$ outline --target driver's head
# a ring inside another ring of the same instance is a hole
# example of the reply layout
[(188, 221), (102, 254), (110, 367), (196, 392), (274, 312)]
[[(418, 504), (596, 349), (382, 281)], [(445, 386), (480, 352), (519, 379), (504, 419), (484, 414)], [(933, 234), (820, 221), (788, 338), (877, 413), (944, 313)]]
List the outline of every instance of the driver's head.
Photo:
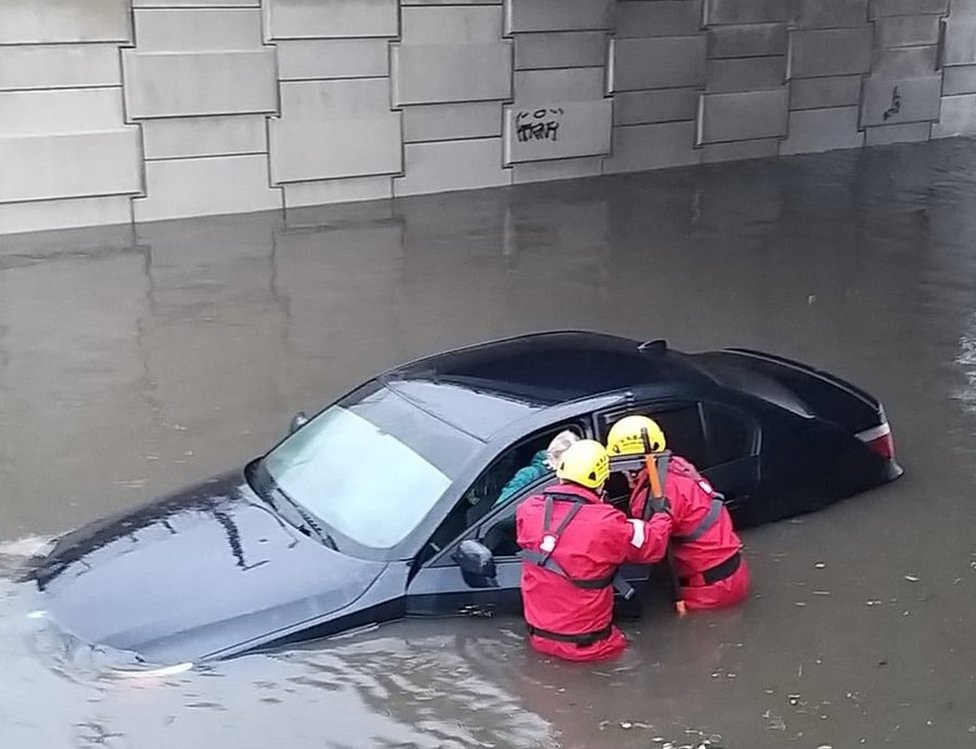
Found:
[(564, 430), (555, 436), (550, 442), (546, 451), (546, 462), (552, 470), (557, 470), (562, 456), (568, 448), (580, 440), (580, 437), (574, 432), (570, 430)]
[(597, 441), (585, 439), (574, 443), (563, 453), (556, 469), (556, 476), (562, 480), (573, 483), (598, 492), (601, 491), (609, 475), (609, 456), (603, 445)]

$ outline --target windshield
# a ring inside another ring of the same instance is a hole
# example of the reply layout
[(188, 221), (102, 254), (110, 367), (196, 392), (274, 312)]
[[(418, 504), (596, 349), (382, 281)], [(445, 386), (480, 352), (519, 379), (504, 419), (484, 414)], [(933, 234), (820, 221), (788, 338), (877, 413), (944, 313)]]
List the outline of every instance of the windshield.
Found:
[(352, 397), (326, 410), (279, 445), (265, 458), (264, 467), (276, 486), (293, 501), (302, 505), (328, 526), (328, 533), (336, 532), (358, 544), (375, 549), (389, 549), (404, 539), (427, 515), (452, 482), (454, 472), (472, 452), (477, 443), (419, 410), (385, 388), (372, 388), (364, 396)]

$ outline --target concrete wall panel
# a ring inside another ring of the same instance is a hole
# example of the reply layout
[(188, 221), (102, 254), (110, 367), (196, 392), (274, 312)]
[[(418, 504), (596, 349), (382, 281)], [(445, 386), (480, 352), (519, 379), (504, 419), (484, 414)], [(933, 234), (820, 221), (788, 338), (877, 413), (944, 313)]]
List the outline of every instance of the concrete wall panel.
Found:
[(789, 92), (788, 87), (783, 86), (776, 90), (733, 93), (707, 94), (702, 97), (698, 139), (701, 144), (783, 137), (787, 132)]
[(221, 7), (260, 7), (262, 0), (132, 0), (133, 7), (137, 9), (143, 8), (204, 7), (208, 8)]
[(44, 133), (64, 133), (120, 129), (124, 121), (121, 91), (117, 88), (79, 89), (22, 91), (0, 93), (0, 135), (34, 135)]
[(937, 43), (939, 38), (940, 17), (935, 14), (925, 16), (896, 16), (880, 18), (875, 23), (875, 48), (889, 48), (906, 46), (933, 45)]
[(957, 65), (963, 65), (976, 63), (976, 21), (961, 22), (953, 21), (946, 26), (944, 64), (948, 66)]
[(398, 4), (396, 0), (305, 0), (266, 0), (269, 21), (270, 39), (377, 37), (396, 37), (399, 33)]
[[(134, 50), (123, 50), (123, 64), (127, 113), (133, 119), (194, 115), (274, 112), (277, 108), (274, 52), (270, 49), (256, 50), (188, 53), (158, 53), (144, 54)], [(194, 85), (188, 86), (185, 81), (193, 81)]]
[(611, 29), (614, 8), (612, 0), (505, 0), (505, 23), (506, 33), (545, 31)]
[(924, 121), (933, 121), (939, 119), (942, 81), (940, 75), (926, 78), (895, 80), (870, 78), (865, 81), (862, 104), (861, 126), (884, 125), (892, 125)]
[(504, 160), (506, 164), (601, 155), (610, 153), (612, 121), (612, 102), (608, 98), (594, 101), (575, 102), (541, 101), (507, 108), (505, 114), (504, 145)]
[(64, 200), (49, 200), (34, 202), (0, 204), (0, 235), (27, 232), (131, 223), (132, 218), (131, 201), (129, 197), (111, 196), (107, 197), (84, 198)]
[(939, 14), (945, 14), (948, 9), (949, 0), (869, 0), (869, 14), (871, 18), (902, 15)]
[(680, 89), (662, 89), (653, 91), (623, 92), (614, 96), (614, 125), (650, 124), (662, 122), (685, 121), (694, 119), (697, 115), (701, 88), (682, 88)]
[(516, 70), (535, 69), (581, 67), (592, 67), (605, 65), (607, 61), (609, 38), (605, 32), (571, 32), (520, 34), (515, 36), (515, 66)]
[(401, 145), (401, 115), (389, 110), (389, 87), (386, 79), (350, 79), (346, 80), (289, 82), (281, 85), (282, 118), (271, 121), (270, 137), (272, 177), (274, 184), (398, 173), (402, 170)]
[(791, 81), (791, 108), (796, 110), (859, 105), (864, 77), (858, 76), (846, 76), (800, 79)]
[(146, 121), (143, 125), (144, 150), (146, 159), (165, 159), (264, 152), (268, 151), (267, 133), (264, 115), (245, 115), (240, 116), (186, 118), (171, 118)]
[(752, 58), (709, 60), (707, 67), (707, 92), (732, 92), (780, 88), (786, 83), (787, 61), (786, 56)]
[(778, 155), (780, 140), (779, 138), (768, 139), (750, 140), (702, 146), (702, 163), (717, 163), (731, 161), (774, 157)]
[(695, 122), (670, 123), (617, 127), (613, 128), (613, 155), (604, 161), (604, 173), (617, 173), (698, 164), (701, 160), (701, 152), (694, 148), (695, 132)]
[(873, 33), (870, 25), (856, 28), (806, 31), (796, 31), (791, 36), (791, 78), (797, 78), (867, 73), (871, 67)]
[(332, 39), (328, 40), (290, 40), (276, 43), (278, 71), (279, 80), (328, 79), (362, 77), (384, 77), (389, 75), (389, 42), (382, 39)]
[(395, 102), (397, 106), (434, 103), (509, 99), (511, 95), (512, 48), (510, 43), (469, 45), (422, 45), (410, 44), (394, 45), (391, 50), (391, 70)]
[(976, 134), (976, 95), (971, 94), (956, 96), (946, 96), (942, 98), (940, 121), (932, 126), (932, 138), (942, 138)]
[(971, 66), (961, 66), (945, 68), (944, 71), (943, 96), (955, 95), (971, 93), (976, 93), (976, 65)]
[(632, 1), (626, 0), (617, 3), (614, 26), (616, 38), (641, 37), (677, 36), (695, 35), (702, 27), (703, 15), (702, 0), (656, 0), (650, 3), (645, 0)]
[(456, 139), (497, 137), (502, 135), (502, 108), (499, 102), (476, 102), (470, 103), (447, 104), (405, 107), (403, 111), (403, 136), (406, 143)]
[(868, 0), (800, 0), (799, 11), (797, 22), (800, 28), (832, 28), (860, 26), (868, 21)]
[(976, 18), (976, 3), (972, 0), (949, 0), (949, 14), (951, 19), (963, 19)]
[(129, 11), (129, 0), (9, 0), (0, 4), (0, 44), (33, 44), (87, 42), (129, 42), (132, 36)]
[(186, 9), (155, 9), (139, 10), (134, 13), (137, 49), (141, 52), (239, 50), (259, 47), (262, 43), (261, 15), (259, 10), (247, 8), (190, 8)]
[(282, 207), (282, 191), (268, 186), (268, 159), (263, 154), (148, 162), (146, 166), (146, 198), (133, 199), (133, 211), (136, 222), (176, 218), (277, 209)]
[(532, 162), (514, 165), (513, 171), (513, 184), (520, 184), (590, 177), (602, 174), (603, 159), (599, 157), (590, 158), (569, 159), (547, 162)]
[(863, 147), (864, 141), (864, 134), (858, 130), (859, 107), (851, 107), (796, 111), (790, 112), (789, 125), (789, 137), (781, 143), (780, 151), (781, 155), (818, 152), (839, 149)]
[(388, 176), (378, 176), (324, 181), (291, 183), (283, 186), (285, 209), (310, 206), (392, 198), (392, 178)]
[(487, 6), (458, 7), (424, 7), (404, 8), (402, 12), (402, 31), (401, 38), (404, 43), (423, 45), (430, 44), (454, 44), (471, 45), (495, 43), (501, 40), (503, 23), (502, 8)]
[(872, 76), (891, 78), (904, 78), (930, 76), (936, 72), (937, 50), (936, 46), (923, 46), (892, 49), (874, 50), (872, 69)]
[(628, 39), (616, 40), (613, 45), (613, 62), (612, 91), (625, 91), (660, 88), (686, 87), (704, 85), (706, 80), (706, 35), (699, 36), (650, 39)]
[(932, 124), (927, 122), (892, 125), (867, 128), (865, 132), (865, 146), (885, 145), (898, 143), (921, 142), (929, 140), (931, 132)]
[(95, 44), (77, 45), (65, 44), (61, 45), (0, 47), (0, 91), (37, 88), (60, 88), (106, 86), (116, 86), (121, 84), (121, 75), (118, 46), (108, 44)]
[(554, 70), (516, 71), (514, 78), (514, 102), (561, 101), (586, 101), (603, 98), (606, 84), (604, 68), (600, 67)]
[(512, 181), (511, 170), (502, 168), (502, 138), (497, 138), (410, 144), (404, 146), (405, 162), (405, 176), (394, 179), (394, 195), (399, 196), (445, 191), (509, 185)]
[(705, 19), (707, 25), (740, 24), (775, 22), (787, 23), (793, 21), (796, 15), (797, 5), (796, 0), (706, 0), (706, 10)]
[(8, 202), (105, 195), (136, 194), (142, 192), (138, 156), (138, 128), (131, 127), (112, 131), (6, 137), (0, 137), (0, 202)]
[(788, 27), (784, 24), (750, 24), (737, 26), (722, 26), (710, 28), (707, 35), (708, 43), (708, 58), (713, 59), (785, 55), (788, 50)]

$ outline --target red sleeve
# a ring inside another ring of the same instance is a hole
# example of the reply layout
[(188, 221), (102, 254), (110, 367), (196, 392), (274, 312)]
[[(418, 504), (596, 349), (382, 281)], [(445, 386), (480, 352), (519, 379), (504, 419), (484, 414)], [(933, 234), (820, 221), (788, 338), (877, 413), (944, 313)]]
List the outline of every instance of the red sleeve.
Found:
[(665, 556), (672, 525), (671, 517), (665, 513), (658, 513), (649, 521), (627, 519), (620, 511), (614, 509), (605, 519), (604, 538), (606, 542), (603, 546), (606, 557), (603, 561), (609, 564), (618, 565), (626, 562), (635, 563), (654, 563)]
[(628, 545), (626, 562), (650, 564), (660, 560), (665, 556), (669, 539), (672, 531), (673, 521), (669, 513), (655, 513), (649, 521), (632, 520), (627, 523), (632, 526), (632, 535)]

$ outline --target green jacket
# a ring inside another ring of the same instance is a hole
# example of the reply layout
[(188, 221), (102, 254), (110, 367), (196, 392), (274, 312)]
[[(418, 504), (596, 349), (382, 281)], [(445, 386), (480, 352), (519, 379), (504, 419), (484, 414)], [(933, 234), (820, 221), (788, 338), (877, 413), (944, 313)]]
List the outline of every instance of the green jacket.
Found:
[(541, 450), (534, 455), (530, 464), (518, 470), (503, 488), (495, 504), (501, 504), (505, 502), (520, 489), (537, 480), (552, 470), (547, 463), (547, 454), (546, 450)]

